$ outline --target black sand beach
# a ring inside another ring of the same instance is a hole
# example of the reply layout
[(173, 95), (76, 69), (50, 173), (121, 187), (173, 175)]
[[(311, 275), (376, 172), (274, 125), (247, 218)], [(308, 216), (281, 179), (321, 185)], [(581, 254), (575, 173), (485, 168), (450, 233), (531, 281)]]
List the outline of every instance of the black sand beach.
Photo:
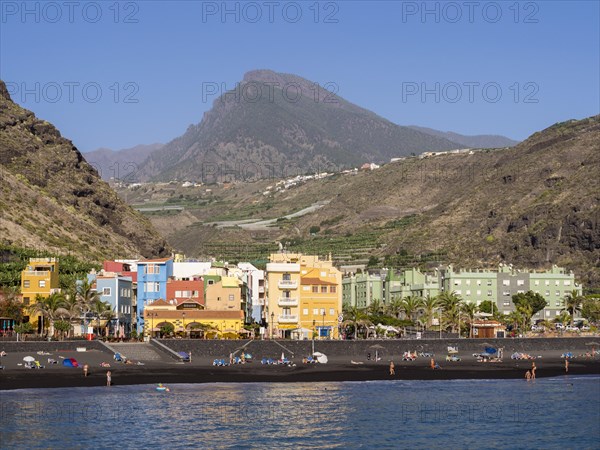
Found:
[[(501, 362), (479, 362), (471, 355), (461, 355), (461, 362), (450, 362), (441, 357), (438, 361), (442, 370), (433, 370), (429, 367), (430, 358), (421, 357), (414, 361), (403, 361), (399, 358), (393, 358), (396, 369), (394, 377), (389, 375), (389, 362), (392, 358), (386, 357), (377, 362), (352, 359), (363, 364), (352, 364), (349, 357), (335, 356), (326, 364), (302, 364), (301, 359), (294, 359), (295, 366), (280, 365), (276, 366), (263, 365), (258, 361), (240, 365), (221, 367), (212, 367), (212, 359), (205, 357), (194, 358), (190, 364), (173, 361), (148, 362), (143, 365), (128, 365), (113, 361), (110, 353), (99, 350), (92, 350), (82, 353), (71, 351), (55, 351), (48, 355), (32, 354), (47, 368), (41, 369), (27, 369), (22, 366), (23, 358), (30, 353), (17, 352), (8, 354), (1, 359), (5, 369), (0, 372), (0, 390), (40, 388), (106, 386), (106, 371), (111, 370), (113, 385), (195, 383), (236, 382), (308, 382), (331, 381), (406, 380), (493, 379), (523, 379), (526, 371), (532, 367), (532, 360), (511, 360), (509, 356)], [(536, 355), (537, 377), (565, 376), (565, 366), (560, 351), (546, 351)], [(596, 355), (595, 359), (578, 356), (571, 360), (568, 375), (600, 375), (600, 356)], [(82, 368), (69, 368), (62, 366), (62, 359), (75, 357), (81, 365), (87, 363), (90, 369), (89, 377), (84, 377)], [(60, 361), (58, 365), (46, 365), (47, 357)], [(100, 367), (101, 362), (110, 362), (111, 368)]]

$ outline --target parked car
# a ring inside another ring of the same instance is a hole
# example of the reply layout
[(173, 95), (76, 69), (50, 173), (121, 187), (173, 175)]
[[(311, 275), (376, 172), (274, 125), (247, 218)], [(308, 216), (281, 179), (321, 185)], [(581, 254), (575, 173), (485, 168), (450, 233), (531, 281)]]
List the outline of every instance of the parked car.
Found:
[(556, 323), (555, 326), (556, 329), (559, 330), (563, 330), (565, 329), (564, 325), (560, 323)]
[(581, 326), (580, 330), (583, 331), (589, 331), (590, 329), (590, 327), (586, 325), (582, 325), (584, 326)]
[(581, 330), (577, 327), (572, 325), (568, 325), (565, 329), (567, 331), (578, 332)]

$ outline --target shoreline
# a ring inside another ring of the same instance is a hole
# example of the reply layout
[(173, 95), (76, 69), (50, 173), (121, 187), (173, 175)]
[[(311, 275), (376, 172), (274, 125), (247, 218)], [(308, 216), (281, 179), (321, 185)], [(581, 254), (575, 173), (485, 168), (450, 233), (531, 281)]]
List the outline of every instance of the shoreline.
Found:
[[(170, 365), (136, 366), (113, 365), (110, 369), (91, 367), (89, 377), (84, 377), (81, 369), (14, 369), (0, 371), (0, 391), (26, 389), (106, 386), (106, 371), (111, 369), (113, 386), (171, 384), (236, 383), (262, 383), (283, 382), (288, 383), (399, 380), (445, 381), (459, 379), (522, 379), (525, 383), (524, 374), (531, 366), (531, 361), (525, 360), (518, 361), (510, 360), (502, 363), (480, 363), (468, 361), (442, 364), (442, 370), (433, 370), (426, 366), (425, 361), (414, 363), (396, 363), (396, 375), (390, 377), (388, 364), (384, 362), (358, 365), (336, 363), (320, 365), (274, 366), (265, 366), (255, 363), (238, 366), (220, 367), (193, 365)], [(537, 378), (586, 375), (600, 375), (600, 360), (571, 360), (568, 374), (565, 373), (564, 361), (553, 359), (551, 360), (536, 360), (537, 370)]]

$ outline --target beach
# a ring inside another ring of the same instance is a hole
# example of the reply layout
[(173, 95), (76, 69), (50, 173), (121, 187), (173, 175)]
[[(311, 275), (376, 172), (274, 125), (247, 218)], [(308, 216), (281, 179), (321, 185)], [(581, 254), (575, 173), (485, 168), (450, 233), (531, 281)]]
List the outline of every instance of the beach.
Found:
[[(463, 351), (460, 355), (461, 361), (446, 361), (445, 355), (435, 358), (441, 369), (431, 370), (429, 357), (419, 357), (414, 361), (403, 361), (401, 355), (384, 354), (379, 361), (368, 360), (366, 356), (331, 355), (327, 364), (303, 364), (301, 357), (290, 358), (292, 363), (288, 365), (262, 365), (259, 359), (248, 363), (221, 367), (212, 366), (213, 357), (193, 355), (191, 363), (185, 363), (166, 357), (159, 361), (147, 361), (140, 365), (115, 362), (111, 352), (101, 347), (81, 352), (71, 349), (60, 349), (55, 346), (55, 350), (46, 351), (41, 355), (31, 351), (8, 352), (1, 360), (4, 370), (0, 370), (0, 390), (63, 387), (106, 386), (106, 371), (111, 370), (113, 385), (194, 383), (241, 382), (310, 382), (333, 381), (407, 380), (497, 379), (525, 379), (525, 372), (531, 368), (534, 361), (537, 367), (536, 378), (561, 376), (565, 374), (565, 365), (561, 350), (546, 350), (532, 353), (534, 360), (513, 360), (505, 353), (502, 362), (480, 362), (471, 354)], [(600, 375), (600, 355), (591, 358), (575, 352), (570, 362), (568, 375)], [(45, 369), (26, 369), (22, 359), (27, 356), (33, 356)], [(77, 368), (65, 367), (62, 362), (67, 358), (75, 358), (81, 366)], [(393, 359), (395, 366), (395, 375), (389, 376), (389, 364)], [(89, 375), (84, 377), (82, 367), (86, 363), (89, 368)], [(44, 347), (44, 343), (31, 343), (31, 348)], [(56, 360), (58, 364), (47, 364), (48, 358)], [(101, 367), (101, 363), (108, 363), (111, 367)]]

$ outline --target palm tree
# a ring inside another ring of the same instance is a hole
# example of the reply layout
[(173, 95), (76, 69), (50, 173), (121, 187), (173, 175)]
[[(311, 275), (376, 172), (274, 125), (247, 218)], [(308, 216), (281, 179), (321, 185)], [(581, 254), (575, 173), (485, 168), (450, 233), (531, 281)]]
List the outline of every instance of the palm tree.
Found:
[(379, 316), (383, 311), (383, 306), (380, 300), (378, 299), (373, 299), (367, 309), (369, 314), (372, 316)]
[(563, 311), (567, 311), (570, 315), (570, 325), (573, 325), (573, 320), (574, 314), (581, 311), (582, 304), (583, 298), (579, 296), (578, 290), (573, 290), (565, 295), (565, 301)]
[(432, 324), (433, 319), (435, 311), (439, 306), (438, 298), (434, 297), (428, 296), (422, 301), (421, 308), (422, 309), (425, 321), (425, 328), (428, 329)]
[(41, 314), (43, 318), (48, 319), (50, 330), (50, 334), (54, 335), (54, 323), (57, 319), (68, 315), (68, 312), (65, 308), (65, 296), (61, 293), (53, 293), (46, 297), (45, 298), (38, 294), (35, 299), (35, 303), (32, 308), (32, 312)]
[(343, 322), (344, 326), (353, 325), (354, 329), (354, 339), (356, 340), (358, 336), (358, 330), (359, 326), (368, 326), (370, 323), (367, 316), (364, 311), (354, 306), (349, 306), (344, 312), (344, 317), (348, 317), (346, 321)]
[(446, 322), (446, 326), (450, 325), (451, 332), (454, 332), (458, 325), (460, 321), (460, 307), (462, 300), (458, 295), (453, 292), (444, 291), (439, 295), (438, 300), (443, 311), (444, 315), (444, 321)]
[(96, 300), (92, 305), (91, 310), (92, 315), (97, 321), (97, 334), (100, 335), (100, 323), (102, 319), (110, 320), (114, 315), (113, 311), (112, 306), (109, 302), (104, 302), (100, 300)]
[(403, 303), (401, 298), (393, 298), (387, 308), (389, 314), (393, 316), (397, 319), (399, 318), (400, 314), (402, 311), (402, 305)]
[(87, 280), (82, 281), (77, 283), (76, 288), (76, 297), (79, 310), (82, 315), (84, 322), (84, 328), (87, 328), (87, 321), (92, 309), (95, 302), (100, 301), (100, 295), (93, 287), (92, 283)]
[(402, 299), (402, 309), (407, 319), (414, 323), (415, 317), (415, 313), (421, 308), (423, 301), (422, 297), (418, 296), (414, 296), (410, 295)]
[(473, 322), (478, 309), (477, 303), (467, 302), (462, 304), (460, 308), (461, 312), (466, 319), (469, 324), (469, 330), (470, 328), (469, 337), (473, 337)]
[(532, 305), (522, 305), (518, 307), (517, 306), (517, 311), (521, 314), (523, 322), (523, 331), (527, 331), (529, 328), (531, 322), (531, 318), (533, 315), (533, 310), (531, 306)]

